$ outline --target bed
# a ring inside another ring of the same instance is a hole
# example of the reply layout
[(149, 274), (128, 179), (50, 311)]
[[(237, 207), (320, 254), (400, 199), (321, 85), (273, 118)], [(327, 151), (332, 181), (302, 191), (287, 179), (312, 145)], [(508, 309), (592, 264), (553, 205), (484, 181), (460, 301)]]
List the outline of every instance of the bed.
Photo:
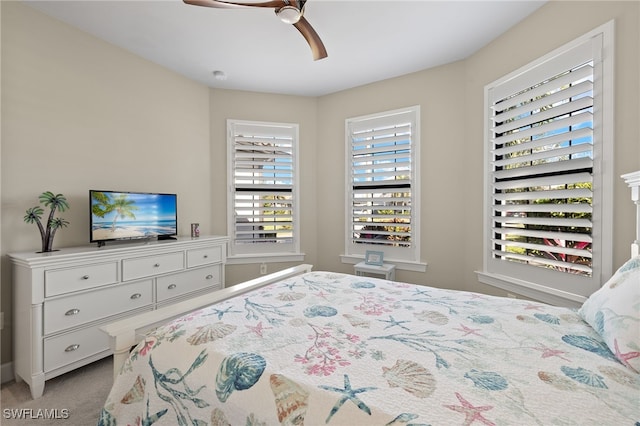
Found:
[[(640, 256), (635, 252), (613, 277), (578, 310), (525, 301), (324, 271), (312, 271), (306, 265), (227, 289), (215, 299), (142, 335), (140, 326), (161, 320), (151, 312), (136, 325), (123, 322), (106, 327), (116, 352), (114, 385), (102, 410), (98, 424), (111, 425), (145, 424), (248, 425), (449, 425), (453, 424), (640, 425)], [(640, 173), (628, 177), (637, 180), (640, 186)], [(129, 351), (134, 339), (138, 343)]]

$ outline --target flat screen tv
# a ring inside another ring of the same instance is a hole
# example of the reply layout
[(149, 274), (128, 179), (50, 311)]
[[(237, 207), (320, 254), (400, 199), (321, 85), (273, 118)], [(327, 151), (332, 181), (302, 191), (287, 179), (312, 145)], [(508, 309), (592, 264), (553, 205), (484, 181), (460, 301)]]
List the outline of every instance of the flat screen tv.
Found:
[(100, 247), (107, 241), (153, 238), (162, 239), (172, 239), (177, 233), (177, 194), (134, 192), (125, 192), (90, 190), (90, 242), (97, 242)]

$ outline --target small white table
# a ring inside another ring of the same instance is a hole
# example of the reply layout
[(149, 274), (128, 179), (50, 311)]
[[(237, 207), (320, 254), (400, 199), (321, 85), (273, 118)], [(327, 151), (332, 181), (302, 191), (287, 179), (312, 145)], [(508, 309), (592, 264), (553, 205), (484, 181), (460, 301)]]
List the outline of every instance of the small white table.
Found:
[(383, 276), (387, 280), (395, 280), (395, 265), (391, 264), (384, 264), (380, 266), (367, 264), (363, 261), (362, 261), (354, 265), (355, 275), (359, 276), (363, 276), (378, 275)]

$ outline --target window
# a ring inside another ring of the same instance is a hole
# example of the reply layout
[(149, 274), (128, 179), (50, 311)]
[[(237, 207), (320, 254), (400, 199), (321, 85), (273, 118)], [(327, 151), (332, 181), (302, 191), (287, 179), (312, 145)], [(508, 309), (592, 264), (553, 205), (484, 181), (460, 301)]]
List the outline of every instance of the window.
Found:
[(408, 108), (346, 120), (347, 169), (348, 183), (347, 195), (346, 242), (346, 256), (362, 257), (368, 249), (384, 252), (385, 261), (419, 262), (419, 230), (418, 221), (419, 195), (415, 184), (418, 180), (419, 114), (419, 106)]
[(611, 59), (611, 49), (604, 49), (605, 36), (602, 28), (564, 47), (526, 68), (486, 87), (487, 113), (487, 132), (486, 195), (487, 211), (485, 227), (485, 274), (480, 276), (481, 281), (556, 304), (559, 299), (568, 299), (578, 304), (595, 291), (611, 272), (611, 202), (606, 203), (605, 192), (611, 192), (612, 176), (609, 161), (612, 141), (607, 129), (611, 124), (610, 110), (611, 84), (606, 81), (611, 77), (607, 64)]
[[(233, 120), (227, 120), (228, 139), (229, 197), (228, 229), (230, 238), (230, 258), (237, 257), (247, 259), (255, 256), (257, 261), (264, 261), (264, 256), (284, 256), (299, 253), (298, 188), (297, 158), (298, 124), (253, 122)], [(297, 260), (295, 258), (279, 260)]]

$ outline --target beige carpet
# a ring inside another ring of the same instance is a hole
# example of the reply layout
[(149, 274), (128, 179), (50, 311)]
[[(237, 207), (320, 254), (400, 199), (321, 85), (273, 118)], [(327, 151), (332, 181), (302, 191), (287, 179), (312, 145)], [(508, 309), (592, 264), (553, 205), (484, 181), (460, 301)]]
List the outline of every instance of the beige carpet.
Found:
[[(42, 425), (87, 426), (96, 425), (102, 407), (108, 395), (112, 382), (112, 358), (108, 357), (68, 373), (46, 381), (43, 397), (33, 401), (28, 387), (24, 382), (18, 383), (12, 381), (1, 386), (0, 404), (1, 408), (0, 417), (0, 425)], [(46, 410), (50, 413), (58, 414), (58, 419), (47, 420), (40, 418), (24, 419), (20, 420), (11, 418), (16, 411), (28, 416), (37, 416), (39, 409)]]

